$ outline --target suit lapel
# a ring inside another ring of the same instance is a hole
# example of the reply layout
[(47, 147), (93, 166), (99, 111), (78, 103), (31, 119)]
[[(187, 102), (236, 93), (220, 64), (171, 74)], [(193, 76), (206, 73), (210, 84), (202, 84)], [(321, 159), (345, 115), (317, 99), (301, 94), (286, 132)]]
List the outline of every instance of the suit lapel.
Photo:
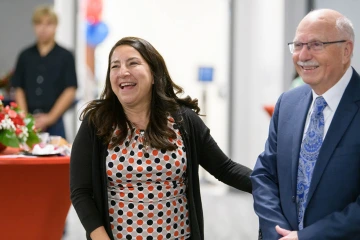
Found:
[(360, 78), (358, 74), (354, 71), (353, 75), (342, 97), (333, 118), (323, 143), (315, 166), (307, 199), (308, 204), (311, 199), (325, 169), (331, 157), (333, 152), (352, 121), (354, 117), (359, 110), (359, 106), (355, 103), (360, 97)]
[(312, 101), (312, 92), (310, 89), (299, 102), (298, 104), (294, 109), (294, 113), (291, 121), (293, 127), (292, 132), (293, 130), (292, 151), (292, 158), (291, 156), (292, 162), (291, 166), (292, 180), (292, 186), (293, 196), (296, 196), (297, 188), (297, 179), (298, 167), (300, 148), (303, 136), (306, 119), (310, 105)]

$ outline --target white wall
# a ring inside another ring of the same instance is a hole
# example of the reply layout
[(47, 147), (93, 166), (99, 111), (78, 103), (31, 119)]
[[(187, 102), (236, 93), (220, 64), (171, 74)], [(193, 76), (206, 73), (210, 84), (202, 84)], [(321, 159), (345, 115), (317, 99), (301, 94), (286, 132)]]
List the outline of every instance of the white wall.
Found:
[(234, 59), (233, 66), (234, 70), (233, 74), (234, 78), (232, 120), (232, 150), (231, 155), (235, 160), (253, 168), (258, 155), (264, 150), (264, 145), (267, 137), (270, 118), (263, 109), (263, 105), (275, 103), (280, 94), (283, 90), (283, 84), (284, 52), (287, 48), (284, 38), (285, 14), (285, 0), (275, 0), (271, 1), (255, 0), (250, 1), (246, 0), (235, 0), (234, 45)]
[(215, 70), (214, 75), (214, 83), (208, 84), (208, 96), (206, 121), (211, 130), (213, 136), (226, 153), (228, 145), (227, 137), (228, 129), (227, 121), (228, 117), (228, 98), (227, 94), (228, 74), (229, 8), (228, 0), (185, 0), (181, 1), (173, 0), (104, 0), (103, 20), (109, 27), (110, 33), (106, 40), (96, 48), (96, 74), (98, 79), (105, 80), (108, 54), (115, 42), (126, 36), (134, 36), (141, 37), (149, 41), (163, 56), (167, 64), (171, 76), (175, 82), (184, 88), (186, 94), (194, 98), (198, 98), (202, 107), (201, 84), (197, 81), (198, 71), (198, 66), (205, 65), (213, 66)]

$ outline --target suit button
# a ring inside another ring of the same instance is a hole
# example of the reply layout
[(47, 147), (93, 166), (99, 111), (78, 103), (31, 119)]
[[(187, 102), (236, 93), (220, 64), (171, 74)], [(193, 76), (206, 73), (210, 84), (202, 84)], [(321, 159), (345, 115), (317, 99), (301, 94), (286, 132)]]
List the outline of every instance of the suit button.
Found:
[(292, 196), (292, 202), (294, 202), (295, 204), (296, 198), (295, 196), (294, 196)]

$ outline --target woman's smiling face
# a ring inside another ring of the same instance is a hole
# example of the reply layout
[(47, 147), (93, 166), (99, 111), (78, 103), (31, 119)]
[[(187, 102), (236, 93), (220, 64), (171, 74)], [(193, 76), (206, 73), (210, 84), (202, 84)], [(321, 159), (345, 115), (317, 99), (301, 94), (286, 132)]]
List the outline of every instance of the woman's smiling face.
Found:
[(133, 108), (141, 105), (148, 106), (151, 101), (152, 86), (154, 82), (151, 70), (148, 64), (137, 50), (128, 45), (122, 45), (115, 48), (110, 60), (110, 81), (112, 90), (125, 108)]

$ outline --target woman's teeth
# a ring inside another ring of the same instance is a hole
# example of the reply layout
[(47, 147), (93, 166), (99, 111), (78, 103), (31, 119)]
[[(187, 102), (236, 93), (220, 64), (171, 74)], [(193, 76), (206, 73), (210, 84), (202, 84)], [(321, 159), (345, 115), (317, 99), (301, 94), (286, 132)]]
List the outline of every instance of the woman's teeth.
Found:
[(135, 86), (136, 84), (137, 83), (132, 83), (128, 82), (130, 83), (122, 83), (120, 84), (120, 88), (123, 89), (128, 86)]

